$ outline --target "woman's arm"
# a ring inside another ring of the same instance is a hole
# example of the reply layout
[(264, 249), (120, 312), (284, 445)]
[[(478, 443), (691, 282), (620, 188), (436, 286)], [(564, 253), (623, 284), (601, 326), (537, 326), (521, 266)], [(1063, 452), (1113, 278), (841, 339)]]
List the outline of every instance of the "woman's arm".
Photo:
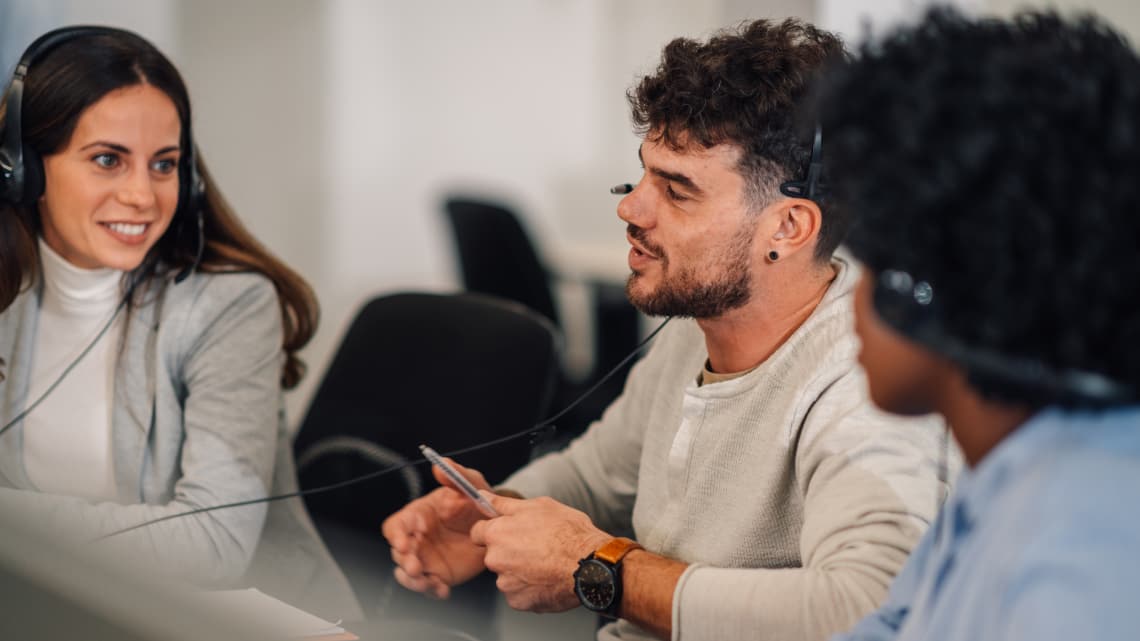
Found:
[[(276, 294), (269, 281), (255, 275), (208, 275), (192, 306), (162, 321), (182, 325), (178, 344), (187, 347), (179, 367), (172, 371), (186, 391), (181, 417), (184, 433), (176, 461), (175, 482), (168, 501), (161, 505), (97, 503), (74, 497), (0, 488), (0, 514), (33, 519), (68, 540), (144, 569), (174, 575), (206, 586), (230, 585), (245, 573), (260, 537), (268, 506), (263, 503), (178, 517), (105, 538), (99, 537), (152, 520), (212, 506), (267, 497), (271, 483), (279, 422), (282, 324)], [(156, 465), (149, 447), (142, 468)], [(164, 407), (160, 399), (155, 414), (179, 410)], [(159, 364), (155, 375), (164, 377), (168, 369)]]

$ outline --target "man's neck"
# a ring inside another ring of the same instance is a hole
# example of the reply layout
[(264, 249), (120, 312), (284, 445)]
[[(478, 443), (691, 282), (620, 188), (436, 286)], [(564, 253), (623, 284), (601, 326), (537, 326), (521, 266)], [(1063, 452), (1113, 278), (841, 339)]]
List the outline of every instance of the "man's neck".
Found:
[(731, 373), (744, 371), (756, 367), (777, 350), (809, 317), (823, 298), (836, 275), (835, 268), (828, 263), (805, 270), (806, 274), (793, 279), (780, 279), (766, 291), (754, 291), (749, 303), (718, 317), (697, 320), (705, 336), (710, 368), (717, 373)]

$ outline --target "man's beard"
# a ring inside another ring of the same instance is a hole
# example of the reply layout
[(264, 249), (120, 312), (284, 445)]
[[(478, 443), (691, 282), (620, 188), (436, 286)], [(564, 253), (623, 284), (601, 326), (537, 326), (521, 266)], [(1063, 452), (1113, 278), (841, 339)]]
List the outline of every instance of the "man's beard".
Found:
[(650, 316), (670, 316), (700, 318), (714, 318), (748, 303), (751, 297), (752, 272), (750, 258), (755, 224), (745, 224), (732, 238), (720, 256), (701, 267), (685, 267), (673, 275), (668, 274), (669, 261), (660, 246), (649, 243), (643, 229), (632, 225), (628, 227), (629, 234), (658, 258), (663, 275), (662, 280), (655, 290), (645, 293), (636, 293), (634, 283), (641, 277), (635, 273), (629, 277), (626, 287), (627, 297), (638, 310)]

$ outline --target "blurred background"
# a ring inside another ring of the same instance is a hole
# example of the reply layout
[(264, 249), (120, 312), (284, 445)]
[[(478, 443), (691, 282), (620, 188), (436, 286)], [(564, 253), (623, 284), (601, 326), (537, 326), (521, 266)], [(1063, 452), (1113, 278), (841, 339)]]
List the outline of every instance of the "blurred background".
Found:
[[(454, 291), (463, 287), (461, 265), (444, 207), (445, 197), (459, 195), (505, 205), (519, 218), (545, 267), (561, 276), (552, 285), (557, 315), (566, 338), (565, 369), (581, 378), (598, 366), (595, 304), (625, 280), (627, 247), (610, 185), (638, 180), (637, 139), (631, 130), (624, 91), (655, 66), (664, 43), (677, 36), (705, 37), (716, 29), (751, 18), (796, 16), (845, 35), (852, 44), (919, 14), (930, 2), (913, 0), (417, 0), (0, 0), (0, 68), (8, 75), (25, 46), (40, 33), (65, 24), (90, 23), (127, 27), (151, 39), (181, 69), (192, 93), (195, 139), (219, 186), (257, 237), (309, 280), (320, 298), (323, 315), (318, 333), (303, 354), (311, 369), (304, 383), (286, 397), (291, 425), (300, 423), (338, 343), (359, 306), (375, 296), (404, 290)], [(501, 638), (589, 638), (594, 619), (579, 610), (553, 626), (550, 619), (514, 613)], [(1140, 35), (1140, 4), (1132, 0), (1065, 0), (1049, 4), (1064, 11), (1094, 10), (1135, 41)], [(953, 3), (967, 11), (1006, 14), (1027, 4), (1010, 0), (961, 0)]]
[[(637, 181), (639, 170), (624, 92), (640, 75), (653, 69), (663, 45), (676, 36), (703, 37), (720, 27), (751, 18), (797, 16), (842, 33), (852, 42), (920, 12), (930, 2), (912, 0), (485, 0), (476, 3), (451, 0), (0, 0), (0, 69), (10, 71), (21, 51), (36, 35), (60, 25), (86, 22), (132, 28), (156, 43), (181, 69), (192, 93), (197, 144), (222, 190), (257, 237), (311, 281), (322, 303), (322, 324), (304, 354), (311, 373), (287, 399), (291, 423), (297, 425), (338, 341), (356, 308), (375, 294), (399, 290), (453, 290), (461, 287), (459, 263), (441, 206), (447, 194), (465, 193), (508, 204), (521, 219), (545, 262), (568, 278), (555, 282), (555, 294), (567, 340), (567, 366), (582, 374), (593, 365), (593, 328), (586, 312), (591, 294), (581, 278), (622, 282), (627, 248), (610, 185)], [(1062, 0), (1052, 7), (1096, 10), (1135, 40), (1140, 31), (1140, 4), (1130, 0)], [(1009, 0), (960, 0), (954, 4), (971, 11), (1007, 13), (1026, 3)]]

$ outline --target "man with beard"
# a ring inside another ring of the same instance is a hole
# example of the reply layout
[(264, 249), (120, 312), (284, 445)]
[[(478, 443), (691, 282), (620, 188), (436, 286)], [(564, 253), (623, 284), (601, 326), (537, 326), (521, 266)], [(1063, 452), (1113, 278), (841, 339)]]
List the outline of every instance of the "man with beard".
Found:
[(436, 470), (443, 486), (396, 513), (383, 524), (401, 585), (439, 597), (486, 568), (498, 574), (497, 584), (513, 608), (540, 612), (567, 610), (579, 604), (619, 619), (599, 630), (599, 639), (821, 639), (849, 627), (883, 601), (889, 584), (936, 510), (944, 488), (937, 463), (942, 446), (936, 420), (891, 418), (872, 407), (856, 362), (858, 345), (852, 329), (853, 266), (833, 255), (846, 227), (842, 213), (821, 207), (819, 176), (820, 133), (803, 133), (796, 118), (810, 81), (825, 63), (844, 56), (838, 38), (797, 21), (749, 23), (703, 43), (681, 38), (667, 45), (660, 67), (629, 93), (634, 120), (644, 138), (639, 150), (645, 174), (617, 208), (628, 227), (631, 301), (647, 314), (675, 317), (630, 375), (623, 393), (591, 428), (563, 451), (535, 460), (492, 493), (479, 472), (459, 467), (486, 495), (501, 516), (488, 519)]

